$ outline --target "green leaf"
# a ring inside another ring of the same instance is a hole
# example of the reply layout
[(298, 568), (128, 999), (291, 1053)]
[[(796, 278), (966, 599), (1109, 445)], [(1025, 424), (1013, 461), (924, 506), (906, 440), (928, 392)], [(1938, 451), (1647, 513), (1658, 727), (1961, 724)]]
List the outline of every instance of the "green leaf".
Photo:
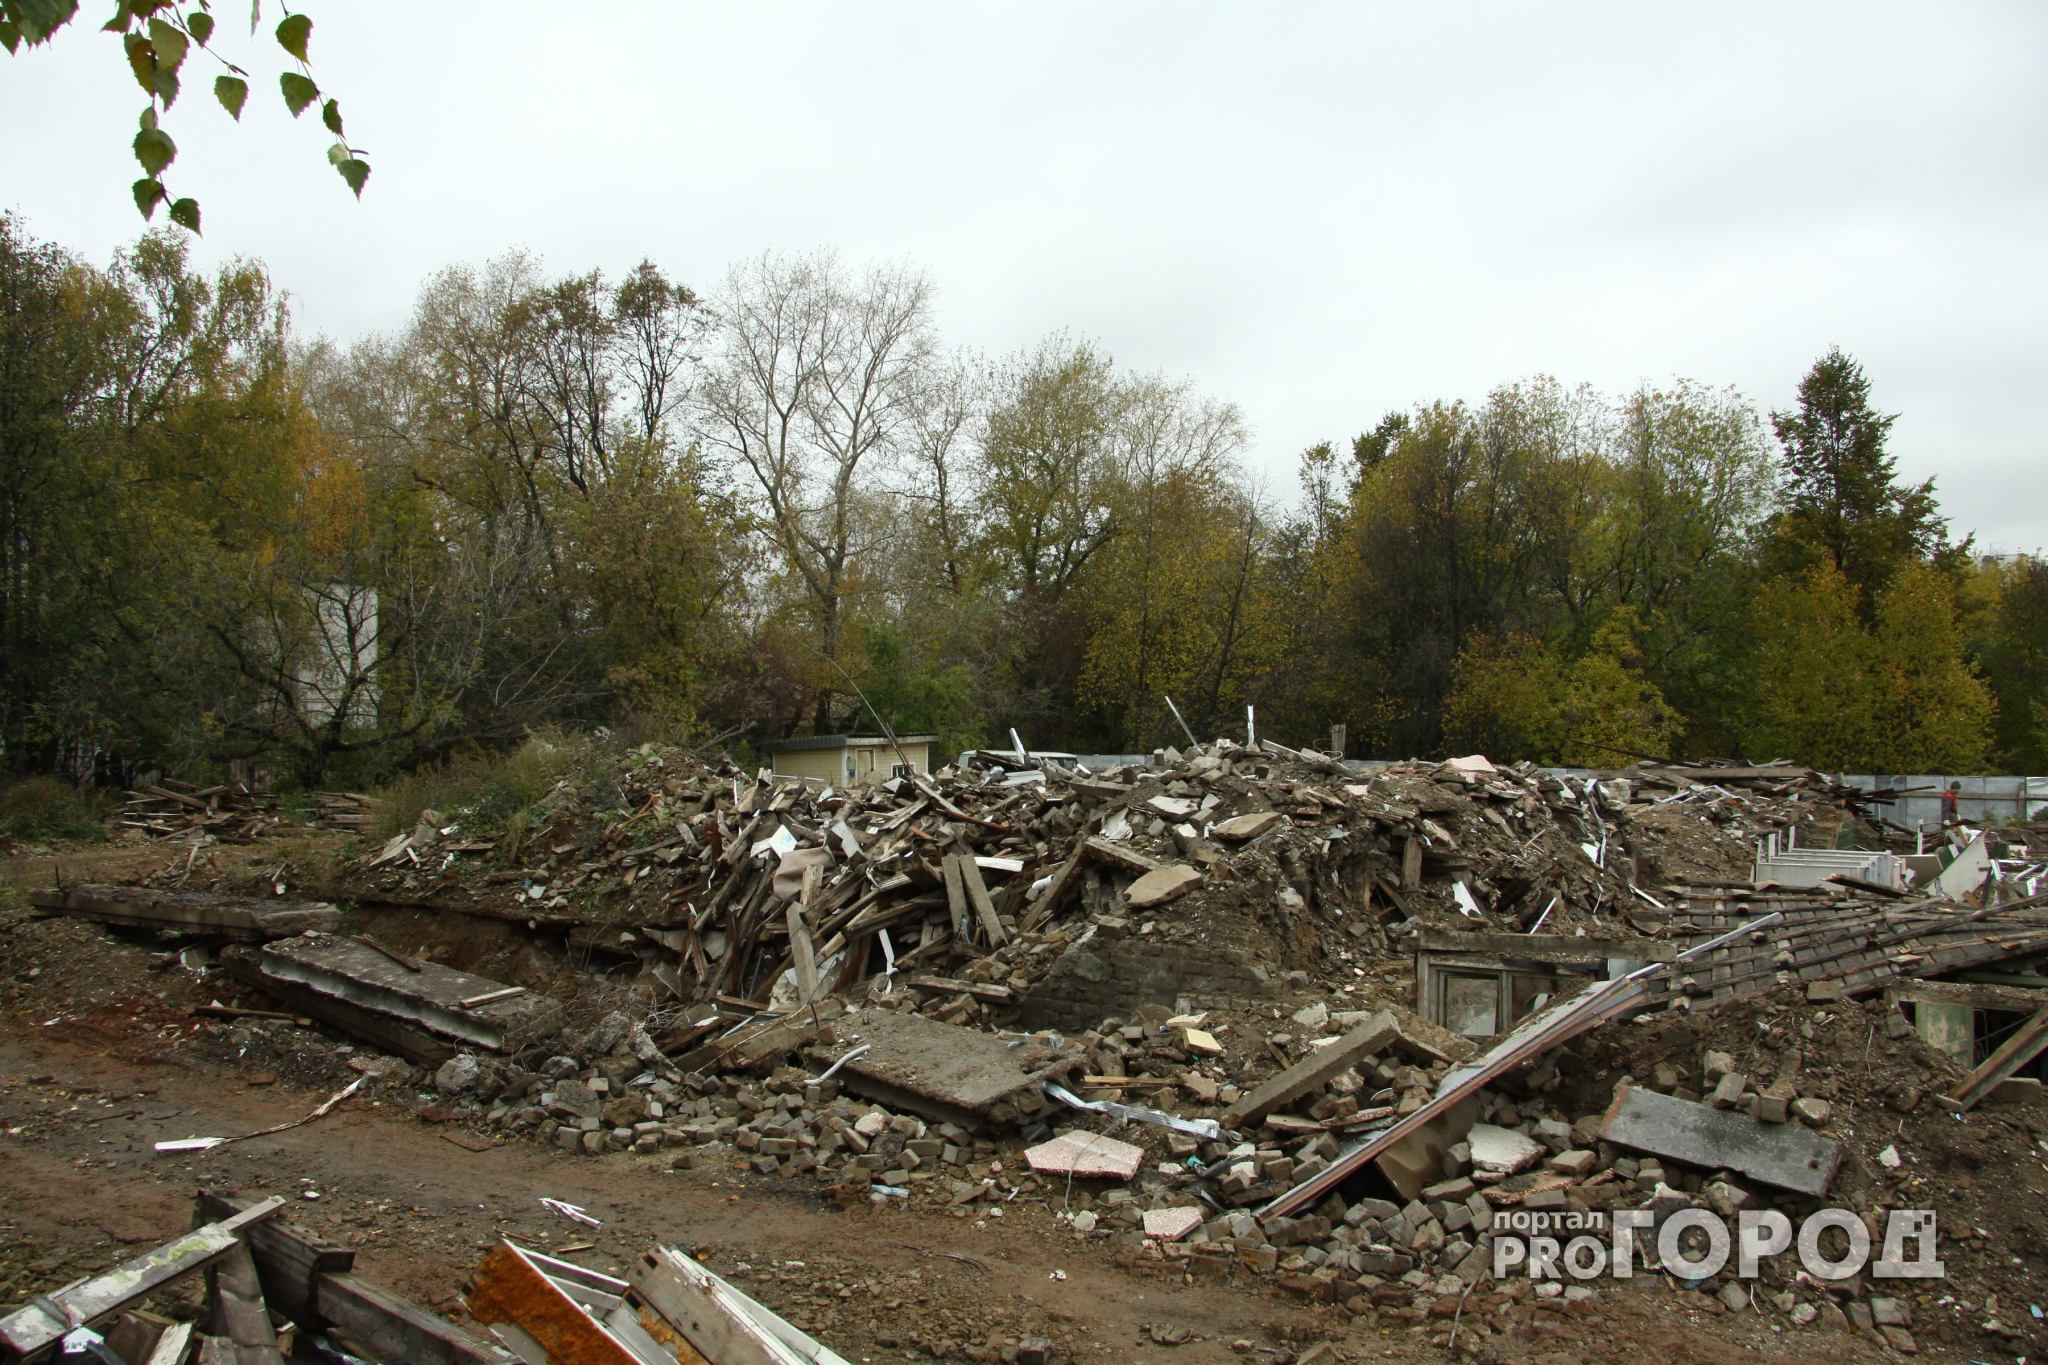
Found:
[(145, 129), (137, 134), (133, 142), (133, 148), (136, 157), (150, 177), (154, 178), (176, 158), (175, 144), (168, 135), (159, 129)]
[(10, 54), (17, 52), (20, 40), (19, 30), (11, 20), (0, 18), (0, 45), (4, 45)]
[(200, 234), (200, 211), (195, 199), (188, 197), (178, 200), (170, 206), (169, 215), (172, 221), (196, 234)]
[(223, 75), (216, 78), (214, 85), (216, 97), (222, 106), (238, 121), (248, 93), (247, 81), (231, 76)]
[(352, 155), (351, 149), (343, 142), (338, 141), (331, 145), (327, 154), (331, 164), (338, 166)]
[(186, 17), (186, 27), (193, 40), (205, 47), (216, 23), (211, 15), (204, 12), (195, 12)]
[(120, 0), (114, 15), (101, 29), (105, 32), (127, 32), (132, 25), (135, 15), (129, 0)]
[(308, 60), (307, 49), (312, 23), (311, 18), (303, 14), (293, 14), (287, 16), (275, 29), (276, 39), (288, 53), (303, 62)]
[(155, 92), (167, 109), (174, 104), (180, 89), (180, 82), (175, 70), (168, 67), (159, 67), (155, 74)]
[(154, 98), (155, 94), (155, 53), (148, 40), (139, 34), (131, 33), (124, 36), (124, 48), (133, 74), (143, 89)]
[(131, 188), (138, 209), (146, 219), (152, 218), (154, 210), (158, 202), (167, 197), (166, 191), (160, 182), (152, 178), (138, 179)]
[(189, 44), (187, 37), (174, 26), (160, 19), (151, 18), (149, 22), (149, 36), (156, 53), (159, 68), (175, 70), (181, 65), (186, 55)]
[(293, 116), (298, 117), (319, 95), (319, 91), (314, 82), (302, 75), (292, 72), (285, 72), (280, 75), (280, 87), (285, 101)]
[(144, 130), (153, 130), (159, 127), (158, 116), (154, 104), (146, 105), (139, 118), (139, 127)]
[(77, 0), (9, 0), (5, 7), (9, 15), (31, 46), (46, 42), (55, 31), (71, 21), (77, 12)]
[(343, 136), (343, 126), (337, 100), (330, 99), (325, 102), (322, 112), (322, 119), (326, 127), (338, 137)]
[(366, 162), (356, 158), (350, 158), (340, 162), (337, 166), (338, 172), (348, 184), (359, 200), (364, 186), (370, 172), (370, 167)]

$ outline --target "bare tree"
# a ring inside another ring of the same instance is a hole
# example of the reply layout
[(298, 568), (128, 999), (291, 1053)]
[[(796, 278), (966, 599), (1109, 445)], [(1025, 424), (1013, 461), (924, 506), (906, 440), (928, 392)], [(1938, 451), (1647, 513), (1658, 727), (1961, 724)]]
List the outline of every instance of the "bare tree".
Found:
[[(761, 522), (790, 571), (803, 585), (815, 626), (819, 654), (837, 662), (846, 621), (847, 586), (862, 557), (887, 533), (891, 519), (874, 515), (877, 500), (887, 501), (933, 368), (931, 284), (920, 272), (879, 266), (856, 280), (828, 253), (806, 258), (765, 257), (732, 271), (717, 306), (721, 333), (696, 403), (705, 444), (721, 452), (762, 511)], [(829, 678), (820, 687), (816, 724), (829, 729), (835, 687)]]

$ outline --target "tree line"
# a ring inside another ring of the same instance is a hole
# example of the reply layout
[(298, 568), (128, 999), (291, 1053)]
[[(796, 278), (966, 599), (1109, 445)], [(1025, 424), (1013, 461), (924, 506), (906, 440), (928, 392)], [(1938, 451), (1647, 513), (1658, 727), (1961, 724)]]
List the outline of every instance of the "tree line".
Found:
[(1000, 359), (949, 348), (936, 331), (931, 280), (899, 265), (854, 270), (828, 253), (749, 260), (700, 294), (646, 262), (624, 276), (551, 275), (523, 254), (436, 274), (401, 327), (344, 344), (295, 334), (279, 289), (257, 262), (198, 271), (182, 238), (159, 231), (96, 267), (6, 219), (0, 232), (0, 765), (23, 772), (141, 763), (200, 776), (253, 760), (306, 784), (363, 783), (555, 724), (734, 745), (888, 725), (939, 734), (941, 752), (990, 743), (1117, 753), (1184, 741), (1167, 697), (1198, 735), (1241, 734), (1252, 706), (1262, 734), (1319, 746), (1342, 724), (1351, 757), (1465, 752), (1588, 765), (1740, 755), (1856, 771), (2048, 771), (2048, 564), (1981, 560), (1948, 532), (1931, 485), (1900, 482), (1867, 376), (1839, 350), (1817, 360), (1788, 411), (1763, 413), (1737, 392), (1684, 381), (1614, 397), (1540, 377), (1383, 416), (1360, 437), (1304, 451), (1292, 497), (1250, 477), (1243, 413), (1188, 382), (1123, 368), (1096, 343), (1062, 333)]

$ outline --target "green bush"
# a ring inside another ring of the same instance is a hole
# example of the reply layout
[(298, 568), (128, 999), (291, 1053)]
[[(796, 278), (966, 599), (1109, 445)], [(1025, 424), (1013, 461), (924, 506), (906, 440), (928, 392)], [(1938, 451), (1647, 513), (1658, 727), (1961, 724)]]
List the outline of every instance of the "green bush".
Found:
[(43, 841), (55, 839), (100, 839), (104, 833), (101, 821), (101, 801), (82, 793), (69, 783), (47, 775), (25, 778), (0, 790), (0, 833), (25, 841)]

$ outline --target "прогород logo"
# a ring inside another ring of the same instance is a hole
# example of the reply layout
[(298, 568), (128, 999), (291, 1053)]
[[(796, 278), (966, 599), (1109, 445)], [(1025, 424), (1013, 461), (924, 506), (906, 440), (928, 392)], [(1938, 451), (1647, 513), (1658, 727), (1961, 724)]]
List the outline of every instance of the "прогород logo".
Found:
[(1777, 1210), (1743, 1210), (1731, 1221), (1704, 1209), (1679, 1209), (1659, 1221), (1650, 1210), (1571, 1212), (1506, 1211), (1495, 1217), (1491, 1271), (1496, 1280), (1523, 1273), (1532, 1279), (1630, 1278), (1636, 1269), (1661, 1269), (1683, 1280), (1700, 1280), (1722, 1273), (1733, 1256), (1738, 1277), (1755, 1278), (1763, 1261), (1794, 1248), (1804, 1270), (1816, 1280), (1847, 1280), (1868, 1266), (1874, 1278), (1942, 1278), (1946, 1270), (1937, 1256), (1936, 1213), (1932, 1210), (1891, 1210), (1877, 1260), (1871, 1261), (1872, 1229), (1861, 1216), (1847, 1209), (1828, 1208), (1804, 1218), (1795, 1232), (1791, 1219)]

